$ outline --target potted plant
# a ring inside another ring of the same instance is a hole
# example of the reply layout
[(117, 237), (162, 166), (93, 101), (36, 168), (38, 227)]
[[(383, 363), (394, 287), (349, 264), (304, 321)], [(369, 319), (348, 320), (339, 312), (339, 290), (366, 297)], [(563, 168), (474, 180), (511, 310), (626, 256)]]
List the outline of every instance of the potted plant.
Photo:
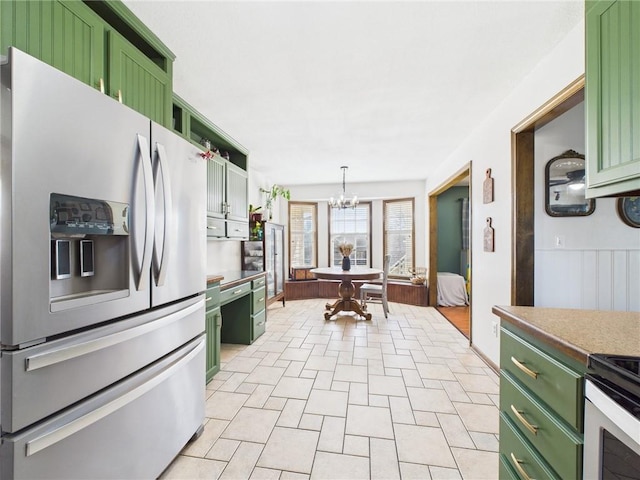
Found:
[(249, 206), (249, 212), (250, 220), (257, 223), (262, 221), (262, 212), (260, 212), (260, 211), (262, 207), (260, 206), (256, 206), (254, 207), (251, 203)]
[(268, 212), (268, 219), (271, 220), (272, 216), (272, 211), (274, 203), (278, 196), (281, 196), (286, 199), (290, 201), (290, 193), (289, 189), (284, 188), (274, 183), (270, 189), (265, 189), (261, 187), (260, 192), (266, 194), (266, 198), (265, 205)]

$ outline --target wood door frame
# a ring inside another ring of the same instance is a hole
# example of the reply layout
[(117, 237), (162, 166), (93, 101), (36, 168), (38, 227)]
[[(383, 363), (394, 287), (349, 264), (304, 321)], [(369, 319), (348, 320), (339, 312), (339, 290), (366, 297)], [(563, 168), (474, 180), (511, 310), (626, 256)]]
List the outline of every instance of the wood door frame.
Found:
[[(455, 185), (465, 178), (469, 177), (469, 198), (472, 198), (471, 191), (471, 187), (472, 160), (469, 163), (459, 170), (428, 194), (429, 222), (429, 259), (428, 282), (429, 287), (428, 298), (428, 304), (433, 307), (437, 306), (437, 281), (438, 259), (438, 225), (437, 196)], [(470, 218), (472, 215), (472, 207), (470, 210)], [(470, 258), (472, 254), (472, 250), (470, 247)], [(472, 271), (469, 280), (471, 282)]]
[(582, 75), (511, 129), (512, 179), (512, 261), (511, 284), (511, 306), (534, 306), (535, 227), (534, 223), (535, 197), (534, 181), (535, 165), (535, 131), (566, 112), (584, 100), (585, 77)]

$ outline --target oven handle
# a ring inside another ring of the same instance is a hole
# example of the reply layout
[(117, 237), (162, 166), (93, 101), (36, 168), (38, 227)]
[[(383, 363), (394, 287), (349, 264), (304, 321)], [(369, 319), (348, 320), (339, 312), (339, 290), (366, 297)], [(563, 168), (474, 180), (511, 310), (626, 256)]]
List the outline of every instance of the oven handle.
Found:
[(59, 428), (49, 432), (31, 441), (27, 442), (26, 447), (26, 457), (30, 456), (86, 428), (122, 408), (134, 401), (163, 382), (169, 377), (173, 375), (176, 370), (181, 368), (200, 352), (205, 347), (205, 343), (202, 339), (193, 349), (182, 357), (182, 358), (148, 381), (104, 405), (70, 422)]
[(205, 301), (201, 300), (196, 303), (178, 311), (168, 315), (155, 321), (150, 322), (119, 332), (82, 343), (35, 355), (25, 358), (25, 371), (32, 371), (66, 361), (110, 347), (117, 344), (125, 342), (150, 332), (164, 327), (174, 322), (182, 319), (202, 308)]

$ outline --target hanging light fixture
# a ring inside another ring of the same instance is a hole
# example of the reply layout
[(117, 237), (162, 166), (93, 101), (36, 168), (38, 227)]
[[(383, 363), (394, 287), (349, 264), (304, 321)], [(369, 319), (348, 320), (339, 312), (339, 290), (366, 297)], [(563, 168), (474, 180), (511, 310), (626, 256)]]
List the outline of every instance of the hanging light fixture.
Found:
[(347, 195), (346, 190), (346, 171), (348, 168), (348, 166), (341, 166), (343, 178), (342, 181), (342, 192), (336, 197), (331, 197), (329, 200), (329, 207), (334, 208), (341, 209), (354, 208), (358, 205), (359, 201), (357, 195)]

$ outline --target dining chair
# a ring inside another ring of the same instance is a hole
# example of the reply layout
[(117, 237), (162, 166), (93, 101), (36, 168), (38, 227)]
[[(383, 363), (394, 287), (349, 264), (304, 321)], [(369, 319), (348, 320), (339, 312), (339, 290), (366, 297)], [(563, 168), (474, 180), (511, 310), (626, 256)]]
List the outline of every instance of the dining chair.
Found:
[(383, 266), (383, 275), (382, 284), (376, 284), (366, 283), (360, 286), (360, 296), (361, 306), (366, 307), (366, 301), (378, 301), (382, 303), (385, 318), (388, 318), (389, 308), (388, 309), (387, 290), (387, 283), (389, 271), (390, 255), (385, 255)]

